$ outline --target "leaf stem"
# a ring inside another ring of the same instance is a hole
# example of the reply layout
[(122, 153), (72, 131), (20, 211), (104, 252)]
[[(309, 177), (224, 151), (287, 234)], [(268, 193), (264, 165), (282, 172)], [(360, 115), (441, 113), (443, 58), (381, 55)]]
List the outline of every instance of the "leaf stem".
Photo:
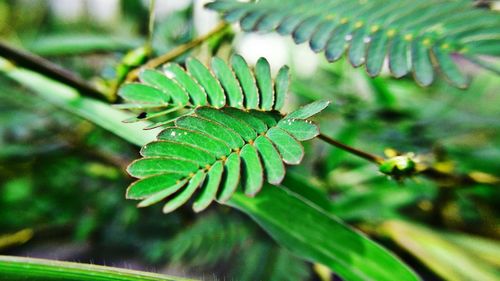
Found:
[(74, 73), (41, 57), (9, 46), (3, 42), (0, 42), (0, 56), (5, 58), (13, 62), (18, 66), (40, 73), (48, 77), (79, 90), (83, 94), (101, 100), (108, 101), (107, 95)]
[(320, 139), (338, 148), (355, 155), (359, 157), (374, 163), (378, 165), (384, 162), (384, 158), (376, 155), (365, 152), (353, 147), (349, 146), (331, 138), (323, 134), (321, 134), (317, 137)]
[[(483, 172), (473, 171), (466, 174), (448, 172), (444, 172), (437, 169), (428, 164), (419, 163), (414, 175), (421, 175), (427, 178), (445, 185), (446, 186), (469, 186), (475, 184), (498, 185), (500, 182), (500, 178)], [(323, 134), (319, 134), (318, 138), (338, 148), (362, 158), (378, 165), (382, 164), (385, 160), (385, 158), (365, 152), (342, 143)]]
[(140, 71), (141, 70), (147, 68), (155, 68), (180, 56), (190, 50), (198, 46), (204, 42), (208, 39), (226, 30), (228, 25), (225, 23), (221, 23), (211, 31), (204, 35), (200, 36), (185, 44), (178, 46), (172, 50), (162, 55), (152, 59), (147, 62), (141, 66), (131, 71), (128, 75), (126, 81), (130, 82), (136, 80)]
[(148, 38), (146, 42), (146, 47), (148, 48), (149, 52), (150, 53), (151, 53), (153, 40), (154, 25), (155, 17), (155, 0), (150, 0), (149, 15), (148, 34)]

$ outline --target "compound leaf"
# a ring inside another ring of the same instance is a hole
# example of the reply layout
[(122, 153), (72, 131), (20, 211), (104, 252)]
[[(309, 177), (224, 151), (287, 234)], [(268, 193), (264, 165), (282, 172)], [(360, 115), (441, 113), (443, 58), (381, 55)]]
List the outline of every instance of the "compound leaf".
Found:
[(247, 196), (255, 196), (261, 189), (265, 181), (277, 185), (283, 180), (285, 173), (285, 164), (299, 164), (305, 152), (300, 142), (314, 138), (318, 133), (317, 125), (303, 118), (316, 114), (329, 103), (322, 102), (299, 109), (295, 119), (280, 115), (277, 111), (250, 111), (226, 107), (221, 110), (210, 107), (198, 107), (193, 113), (177, 119), (172, 127), (168, 127), (160, 133), (157, 140), (145, 145), (141, 151), (142, 158), (133, 162), (127, 170), (131, 176), (139, 179), (128, 188), (127, 198), (144, 200), (138, 206), (147, 206), (167, 197), (167, 203), (164, 208), (164, 212), (171, 212), (186, 202), (200, 189), (192, 209), (198, 212), (208, 207), (213, 200), (228, 201), (240, 185)]
[[(329, 0), (304, 1), (300, 0), (280, 1), (270, 0), (238, 2), (240, 1), (217, 0), (207, 4), (208, 8), (220, 12), (225, 20), (231, 23), (239, 22), (243, 31), (268, 32), (274, 31), (282, 35), (290, 35), (298, 45), (307, 41), (314, 52), (324, 52), (328, 61), (337, 61), (348, 51), (347, 58), (355, 68), (364, 64), (370, 76), (379, 76), (386, 57), (389, 61), (390, 71), (395, 77), (402, 77), (412, 70), (416, 81), (423, 86), (430, 85), (435, 79), (434, 68), (439, 68), (447, 80), (455, 86), (463, 88), (467, 86), (469, 81), (459, 70), (453, 56), (460, 55), (482, 66), (487, 66), (478, 58), (483, 55), (500, 57), (500, 19), (498, 12), (474, 7), (474, 2), (469, 0), (441, 1), (423, 0), (419, 1), (383, 0), (357, 1)], [(443, 52), (435, 52), (440, 47)]]

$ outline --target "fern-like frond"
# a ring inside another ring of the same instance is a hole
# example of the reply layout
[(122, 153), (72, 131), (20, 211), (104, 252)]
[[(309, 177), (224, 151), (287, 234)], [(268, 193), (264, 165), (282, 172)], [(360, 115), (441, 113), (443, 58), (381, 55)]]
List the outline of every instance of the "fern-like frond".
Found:
[(309, 273), (308, 265), (285, 249), (276, 245), (265, 236), (260, 234), (253, 223), (241, 217), (226, 212), (217, 214), (213, 212), (199, 218), (192, 224), (163, 245), (167, 251), (166, 256), (174, 263), (178, 262), (197, 270), (204, 268), (223, 267), (225, 263), (230, 262), (230, 266), (224, 270), (223, 275), (217, 280), (236, 280), (243, 281), (266, 280), (285, 280), (290, 281), (307, 280)]
[(274, 30), (283, 35), (291, 35), (296, 43), (309, 42), (310, 48), (316, 52), (324, 51), (328, 61), (337, 61), (346, 51), (350, 62), (356, 67), (365, 64), (368, 74), (376, 77), (380, 72), (386, 57), (388, 57), (390, 70), (395, 77), (401, 77), (412, 72), (417, 82), (425, 87), (434, 81), (434, 68), (438, 67), (440, 71), (449, 82), (458, 87), (467, 87), (469, 79), (460, 72), (452, 56), (457, 54), (474, 59), (479, 55), (500, 56), (500, 16), (498, 12), (475, 8), (471, 0), (421, 0), (417, 1), (409, 0), (313, 0), (309, 1), (295, 0), (284, 1), (274, 0), (265, 0), (254, 2), (239, 2), (227, 0), (218, 0), (207, 5), (211, 9), (221, 12), (227, 22), (239, 22), (243, 31), (254, 31), (269, 32)]
[(120, 88), (119, 94), (127, 103), (118, 106), (122, 108), (159, 109), (165, 109), (159, 112), (145, 113), (129, 121), (130, 122), (154, 118), (184, 108), (195, 108), (199, 106), (210, 106), (216, 108), (227, 106), (243, 109), (257, 109), (267, 111), (281, 109), (284, 103), (289, 81), (289, 71), (287, 66), (282, 67), (273, 81), (271, 76), (269, 64), (265, 58), (260, 58), (257, 62), (255, 68), (251, 69), (240, 55), (233, 55), (230, 63), (231, 67), (219, 57), (213, 57), (210, 68), (205, 67), (199, 60), (190, 57), (186, 62), (186, 70), (176, 63), (169, 63), (163, 66), (163, 72), (150, 69), (143, 70), (139, 75), (140, 83), (132, 83), (126, 84)]
[(217, 264), (228, 260), (237, 248), (242, 247), (254, 233), (255, 231), (247, 221), (241, 219), (241, 217), (232, 216), (231, 214), (220, 214), (207, 212), (210, 214), (201, 217), (166, 243), (167, 255), (173, 263), (182, 262), (193, 267), (212, 267)]
[(176, 119), (174, 126), (168, 127), (159, 134), (157, 141), (145, 145), (141, 151), (142, 158), (133, 162), (127, 170), (130, 175), (139, 179), (127, 189), (127, 198), (144, 200), (138, 206), (145, 207), (169, 197), (163, 212), (171, 212), (189, 200), (199, 188), (198, 195), (193, 204), (193, 209), (198, 212), (209, 206), (213, 200), (227, 201), (240, 185), (247, 196), (255, 196), (262, 187), (265, 178), (269, 183), (277, 185), (283, 180), (285, 173), (285, 164), (296, 165), (301, 161), (304, 151), (300, 141), (310, 140), (319, 134), (318, 127), (306, 119), (322, 110), (328, 105), (328, 101), (317, 101), (285, 116), (276, 111), (244, 110), (232, 107), (214, 108), (205, 106), (196, 108), (193, 113)]

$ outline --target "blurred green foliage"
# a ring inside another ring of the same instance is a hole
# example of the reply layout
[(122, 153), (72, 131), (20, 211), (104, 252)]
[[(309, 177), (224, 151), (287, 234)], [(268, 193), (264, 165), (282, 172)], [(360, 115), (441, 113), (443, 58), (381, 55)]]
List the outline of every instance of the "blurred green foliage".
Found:
[[(84, 246), (85, 252), (71, 252), (68, 258), (98, 263), (131, 264), (141, 268), (155, 267), (171, 273), (180, 272), (190, 276), (203, 276), (207, 279), (254, 280), (316, 280), (311, 265), (298, 259), (276, 244), (249, 219), (226, 207), (214, 206), (205, 214), (196, 216), (187, 207), (164, 217), (158, 206), (138, 210), (133, 202), (124, 200), (124, 188), (131, 180), (123, 172), (126, 165), (137, 156), (136, 148), (113, 135), (79, 118), (59, 110), (22, 87), (0, 76), (0, 218), (0, 235), (13, 233), (26, 228), (34, 229), (35, 237), (25, 245), (0, 248), (1, 253), (30, 254), (48, 244), (54, 248), (63, 247), (49, 243), (54, 241)], [(481, 172), (500, 177), (499, 77), (467, 66), (476, 76), (468, 90), (458, 90), (441, 81), (428, 88), (420, 88), (410, 79), (395, 80), (385, 76), (374, 79), (343, 61), (335, 64), (321, 63), (315, 75), (308, 78), (293, 75), (291, 108), (320, 98), (332, 100), (333, 104), (316, 119), (323, 133), (349, 144), (381, 156), (387, 147), (402, 152), (412, 152), (448, 170), (458, 173)], [(306, 142), (306, 158), (302, 165), (290, 168), (284, 185), (325, 210), (358, 227), (398, 253), (427, 280), (439, 280), (439, 273), (430, 273), (423, 263), (401, 252), (411, 250), (388, 240), (401, 234), (395, 228), (390, 236), (379, 230), (379, 226), (394, 220), (419, 222), (439, 237), (455, 236), (456, 254), (466, 250), (487, 257), (481, 262), (498, 264), (498, 250), (488, 252), (480, 249), (496, 249), (500, 235), (500, 187), (486, 184), (464, 185), (432, 180), (417, 176), (400, 183), (385, 177), (372, 165), (319, 141)], [(120, 24), (98, 25), (87, 15), (73, 22), (62, 22), (52, 15), (47, 1), (22, 1), (2, 0), (0, 4), (0, 37), (11, 43), (45, 56), (99, 85), (110, 85), (117, 76), (116, 70), (128, 51), (140, 46), (147, 38), (147, 8), (138, 1), (122, 1)], [(157, 21), (153, 42), (153, 54), (161, 54), (195, 37), (192, 18), (193, 7), (189, 6)], [(215, 49), (223, 54), (231, 44), (232, 36), (221, 37)], [(481, 236), (493, 245), (475, 249), (474, 235)], [(436, 258), (425, 253), (417, 259)], [(48, 250), (38, 256), (53, 257)]]

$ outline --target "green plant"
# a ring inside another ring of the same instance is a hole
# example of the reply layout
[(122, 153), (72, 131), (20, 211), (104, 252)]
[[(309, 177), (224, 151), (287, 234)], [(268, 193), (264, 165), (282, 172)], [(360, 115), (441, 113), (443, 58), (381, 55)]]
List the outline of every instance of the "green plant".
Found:
[(403, 77), (411, 71), (419, 84), (428, 85), (434, 81), (434, 67), (438, 68), (445, 78), (458, 87), (466, 87), (469, 81), (457, 68), (452, 56), (458, 54), (479, 63), (478, 55), (487, 55), (498, 56), (498, 31), (500, 27), (500, 20), (496, 13), (475, 9), (471, 1), (352, 1), (330, 1), (322, 0), (310, 2), (298, 1), (264, 1), (243, 3), (232, 1), (221, 0), (208, 4), (208, 7), (223, 13), (225, 20), (232, 22), (239, 22), (242, 30), (267, 32), (275, 30), (282, 35), (291, 35), (297, 44), (308, 41), (312, 50), (316, 52), (324, 51), (328, 61), (337, 61), (347, 50), (349, 60), (355, 68), (365, 64), (369, 76), (379, 76), (385, 58), (389, 57), (389, 68), (394, 77)]
[[(280, 184), (286, 174), (284, 164), (295, 165), (300, 163), (304, 153), (300, 141), (310, 140), (319, 134), (319, 128), (306, 119), (326, 108), (328, 102), (316, 102), (282, 117), (279, 112), (284, 102), (288, 83), (287, 67), (281, 69), (275, 82), (270, 78), (270, 67), (265, 59), (260, 59), (257, 63), (254, 76), (242, 57), (232, 56), (232, 70), (219, 58), (214, 58), (212, 65), (213, 71), (220, 80), (216, 80), (200, 61), (193, 59), (187, 61), (188, 73), (184, 72), (180, 66), (171, 64), (164, 67), (165, 75), (148, 69), (140, 73), (139, 77), (144, 84), (131, 83), (122, 87), (119, 94), (132, 106), (147, 107), (168, 107), (174, 104), (172, 109), (151, 114), (143, 113), (135, 121), (157, 117), (182, 107), (195, 107), (194, 112), (175, 119), (175, 125), (164, 129), (158, 136), (157, 141), (148, 144), (140, 150), (143, 158), (132, 163), (127, 169), (129, 174), (140, 179), (128, 188), (127, 197), (133, 199), (144, 199), (138, 206), (145, 207), (162, 200), (177, 192), (164, 207), (164, 212), (171, 212), (189, 200), (198, 188), (201, 190), (193, 206), (194, 211), (204, 210), (216, 197), (219, 202), (226, 202), (240, 185), (248, 196), (255, 196), (262, 188), (264, 177), (271, 183), (276, 185)], [(171, 121), (159, 123), (164, 125)]]
[[(458, 280), (479, 276), (484, 280), (494, 280), (498, 275), (493, 257), (499, 253), (495, 242), (483, 241), (477, 248), (470, 242), (477, 238), (432, 230), (408, 220), (448, 227), (445, 207), (465, 209), (460, 219), (475, 219), (474, 199), (489, 200), (498, 193), (492, 188), (500, 183), (492, 164), (486, 166), (486, 173), (469, 167), (455, 168), (437, 146), (433, 153), (402, 153), (387, 147), (398, 142), (371, 135), (365, 145), (386, 150), (385, 158), (344, 144), (362, 138), (359, 132), (380, 130), (402, 120), (411, 120), (415, 105), (400, 107), (393, 89), (401, 86), (405, 92), (422, 91), (403, 81), (395, 86), (390, 79), (360, 80), (340, 66), (327, 65), (306, 83), (293, 75), (293, 67), (282, 66), (274, 77), (267, 59), (259, 58), (253, 68), (232, 49), (233, 29), (223, 23), (207, 34), (183, 44), (176, 42), (173, 49), (161, 56), (153, 37), (152, 2), (146, 43), (95, 41), (81, 50), (73, 45), (42, 49), (42, 53), (67, 55), (69, 51), (112, 50), (124, 52), (124, 57), (116, 62), (114, 75), (101, 83), (99, 88), (36, 56), (0, 43), (0, 71), (47, 101), (104, 129), (141, 148), (141, 157), (127, 166), (126, 172), (137, 179), (125, 192), (128, 199), (141, 200), (137, 207), (146, 207), (164, 201), (163, 212), (170, 213), (167, 220), (180, 229), (148, 240), (140, 231), (142, 226), (159, 230), (163, 219), (150, 213), (151, 225), (137, 218), (148, 209), (113, 208), (115, 203), (95, 197), (95, 210), (80, 217), (73, 211), (60, 224), (78, 217), (75, 238), (86, 239), (113, 214), (119, 219), (108, 220), (114, 228), (104, 241), (113, 242), (113, 234), (130, 232), (126, 239), (149, 259), (211, 269), (233, 261), (250, 264), (256, 268), (233, 267), (229, 271), (232, 277), (241, 279), (300, 280), (310, 275), (306, 261), (314, 264), (314, 273), (328, 281), (332, 272), (346, 280), (419, 280), (423, 264), (443, 278)], [(483, 55), (498, 57), (500, 22), (497, 11), (481, 10), (466, 0), (448, 1), (276, 1), (240, 2), (219, 0), (206, 5), (211, 9), (219, 11), (227, 22), (239, 22), (242, 31), (273, 31), (292, 36), (296, 43), (308, 42), (315, 52), (324, 51), (329, 62), (339, 60), (347, 50), (347, 59), (355, 67), (365, 64), (369, 76), (380, 76), (384, 60), (388, 58), (390, 72), (399, 79), (412, 71), (418, 84), (427, 86), (433, 82), (436, 67), (453, 86), (464, 88), (471, 82), (458, 68), (457, 55), (498, 73), (496, 63), (483, 61)], [(12, 278), (62, 279), (71, 276), (78, 280), (88, 280), (90, 275), (103, 280), (140, 280), (147, 275), (153, 280), (169, 280), (161, 276), (88, 266), (0, 257), (0, 272)], [(5, 186), (7, 206), (14, 206), (28, 197), (34, 185), (29, 174), (18, 180), (9, 181)], [(349, 96), (344, 84), (355, 85), (363, 81), (367, 84), (376, 97), (376, 108), (354, 94)], [(24, 243), (31, 238), (17, 233), (0, 240), (5, 247)], [(380, 245), (396, 249), (402, 249), (414, 255), (422, 264), (403, 256), (405, 261)], [(89, 174), (110, 176), (106, 167), (88, 165)], [(316, 138), (339, 150), (328, 150), (329, 156), (323, 162), (325, 146), (317, 147), (317, 142), (305, 142)], [(201, 212), (211, 206), (213, 210), (194, 219), (191, 211), (182, 206), (191, 202), (194, 212)], [(99, 156), (122, 167), (125, 161), (101, 152)], [(391, 180), (384, 179), (361, 161), (366, 159)], [(447, 262), (441, 251), (449, 251), (461, 264)], [(255, 224), (231, 213), (234, 208), (249, 216)], [(65, 163), (69, 171), (77, 171), (77, 158)], [(340, 79), (339, 92), (332, 93), (330, 81)], [(349, 111), (342, 120), (329, 117), (343, 110)], [(408, 129), (411, 135), (424, 135), (417, 126)], [(288, 106), (290, 85), (296, 102)], [(451, 107), (448, 103), (443, 111), (434, 110), (444, 116)], [(346, 160), (346, 153), (358, 156), (358, 160)], [(268, 256), (269, 263), (258, 262), (261, 255)], [(51, 196), (39, 199), (52, 206)], [(286, 263), (294, 264), (294, 271), (286, 271)], [(15, 216), (8, 216), (8, 224), (15, 225)], [(191, 51), (201, 45), (204, 51), (197, 54)], [(428, 146), (426, 137), (414, 138)], [(30, 222), (38, 220), (34, 216), (21, 218)], [(437, 89), (452, 89), (438, 84)], [(248, 255), (238, 256), (236, 250)], [(307, 159), (307, 154), (319, 159)]]

